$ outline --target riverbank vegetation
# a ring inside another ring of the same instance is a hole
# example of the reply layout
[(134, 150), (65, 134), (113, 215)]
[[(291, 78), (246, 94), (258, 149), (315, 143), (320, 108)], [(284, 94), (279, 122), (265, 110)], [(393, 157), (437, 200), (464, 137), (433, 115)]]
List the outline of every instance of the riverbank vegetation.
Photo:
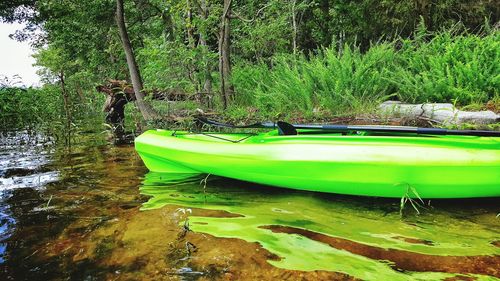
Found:
[(240, 65), (234, 71), (234, 84), (239, 94), (237, 101), (241, 106), (254, 106), (268, 118), (277, 113), (304, 113), (307, 120), (320, 113), (330, 116), (337, 114), (361, 113), (372, 109), (389, 98), (412, 103), (435, 102), (451, 102), (461, 106), (473, 104), (484, 104), (489, 101), (498, 103), (498, 98), (500, 86), (499, 65), (493, 62), (499, 60), (500, 38), (498, 32), (483, 36), (447, 31), (428, 34), (423, 26), (415, 39), (402, 39), (374, 44), (364, 52), (359, 47), (346, 44), (340, 48), (323, 48), (310, 57), (303, 56), (284, 55), (273, 58), (271, 67), (263, 63)]
[[(90, 116), (99, 116), (105, 97), (95, 89), (111, 79), (129, 81), (135, 93), (135, 106), (130, 103), (126, 107), (128, 127), (135, 127), (146, 121), (192, 115), (198, 108), (233, 121), (275, 119), (310, 121), (374, 113), (379, 103), (389, 99), (407, 102), (450, 102), (462, 107), (500, 111), (500, 49), (499, 10), (493, 1), (473, 1), (453, 0), (442, 3), (392, 0), (378, 1), (366, 0), (354, 3), (334, 0), (258, 0), (248, 1), (172, 0), (168, 1), (146, 0), (96, 0), (88, 1), (10, 0), (0, 3), (0, 18), (7, 22), (24, 22), (28, 27), (12, 35), (15, 39), (28, 41), (37, 49), (36, 60), (45, 85), (37, 89), (26, 89), (5, 85), (0, 88), (0, 101), (3, 107), (0, 116), (2, 127), (20, 127), (47, 122), (59, 122), (66, 127)], [(148, 91), (181, 93), (186, 97), (178, 101), (166, 101), (145, 95)]]

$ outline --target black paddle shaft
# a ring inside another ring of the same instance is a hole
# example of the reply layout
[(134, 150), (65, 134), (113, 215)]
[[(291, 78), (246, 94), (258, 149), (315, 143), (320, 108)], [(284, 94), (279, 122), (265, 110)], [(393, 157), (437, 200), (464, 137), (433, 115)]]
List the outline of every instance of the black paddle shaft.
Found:
[[(401, 133), (410, 133), (430, 135), (460, 135), (477, 136), (500, 137), (500, 132), (495, 131), (477, 130), (452, 130), (437, 128), (403, 127), (405, 126), (373, 126), (327, 125), (303, 124), (293, 124), (292, 126), (296, 129), (302, 129), (321, 130), (333, 132), (365, 131), (370, 132)], [(222, 123), (201, 117), (198, 117), (198, 120), (206, 124), (220, 127), (235, 128), (267, 128), (274, 129), (278, 128), (278, 124), (271, 122), (257, 123), (248, 125), (240, 126)]]
[(297, 129), (315, 129), (329, 131), (337, 131), (341, 132), (350, 131), (362, 131), (402, 133), (413, 133), (417, 134), (438, 135), (458, 135), (481, 136), (500, 137), (500, 132), (493, 131), (479, 130), (452, 130), (437, 128), (404, 127), (394, 126), (360, 126), (338, 125), (317, 125), (297, 124), (293, 126)]

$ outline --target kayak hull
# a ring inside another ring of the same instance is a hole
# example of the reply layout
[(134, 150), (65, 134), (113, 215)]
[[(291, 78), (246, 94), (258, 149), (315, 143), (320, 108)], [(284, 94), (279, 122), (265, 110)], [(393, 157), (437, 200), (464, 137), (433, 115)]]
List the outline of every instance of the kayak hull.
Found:
[(429, 136), (387, 135), (383, 136), (330, 134), (310, 135), (278, 136), (276, 132), (251, 136), (234, 134), (219, 134), (215, 135), (179, 133), (161, 130), (150, 130), (138, 137), (135, 142), (136, 149), (149, 170), (156, 172), (187, 173), (204, 173), (274, 186), (303, 190), (353, 195), (401, 198), (405, 196), (427, 198), (456, 198), (495, 197), (500, 196), (500, 142), (496, 138), (486, 137), (454, 136)]

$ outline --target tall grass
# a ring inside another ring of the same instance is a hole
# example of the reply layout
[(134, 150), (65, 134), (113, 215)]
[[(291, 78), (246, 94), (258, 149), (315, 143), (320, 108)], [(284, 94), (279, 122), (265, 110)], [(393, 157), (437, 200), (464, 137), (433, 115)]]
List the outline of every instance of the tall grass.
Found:
[[(0, 87), (0, 130), (11, 130), (34, 129), (48, 130), (52, 133), (58, 130), (63, 130), (68, 122), (60, 87), (56, 85), (47, 84), (40, 88)], [(69, 109), (71, 112), (72, 120), (70, 120), (71, 126), (79, 126), (82, 124), (104, 120), (104, 116), (101, 109), (104, 101), (102, 95), (98, 95), (94, 93), (86, 95), (83, 100), (77, 94), (72, 92), (70, 96), (69, 105)]]
[(0, 129), (18, 129), (26, 127), (33, 127), (47, 120), (54, 120), (62, 114), (62, 99), (59, 94), (51, 91), (40, 91), (39, 89), (29, 88), (6, 88), (0, 88)]
[(255, 107), (261, 117), (294, 116), (301, 114), (306, 117), (325, 113), (331, 115), (349, 115), (372, 110), (381, 102), (390, 98), (408, 102), (449, 102), (461, 105), (486, 102), (493, 99), (498, 99), (500, 87), (500, 32), (496, 31), (484, 36), (470, 35), (449, 30), (435, 34), (391, 42), (384, 42), (373, 45), (369, 50), (363, 53), (355, 46), (345, 46), (340, 50), (333, 48), (326, 48), (308, 57), (304, 55), (281, 55), (274, 58), (270, 64), (238, 65), (234, 68), (233, 82), (237, 93), (235, 107), (248, 106)]

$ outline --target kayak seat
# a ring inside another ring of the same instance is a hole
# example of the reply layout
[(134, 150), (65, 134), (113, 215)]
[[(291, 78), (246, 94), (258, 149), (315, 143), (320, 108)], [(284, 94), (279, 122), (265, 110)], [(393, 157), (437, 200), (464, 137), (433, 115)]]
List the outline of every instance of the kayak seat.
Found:
[(291, 124), (285, 122), (279, 121), (278, 120), (277, 124), (279, 135), (298, 135), (298, 133), (295, 127)]

